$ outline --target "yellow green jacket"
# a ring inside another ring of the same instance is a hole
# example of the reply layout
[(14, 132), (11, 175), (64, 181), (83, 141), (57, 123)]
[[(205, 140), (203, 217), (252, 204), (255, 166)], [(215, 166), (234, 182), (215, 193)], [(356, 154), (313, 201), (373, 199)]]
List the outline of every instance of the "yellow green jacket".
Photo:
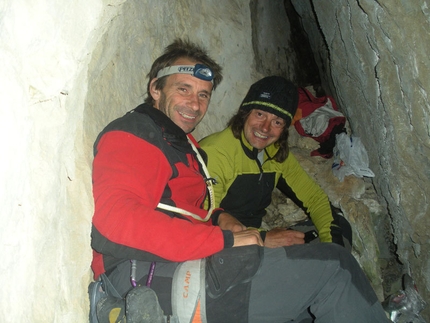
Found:
[(201, 146), (207, 154), (208, 161), (207, 166), (211, 177), (215, 179), (217, 183), (214, 187), (215, 193), (215, 207), (219, 207), (234, 216), (246, 226), (260, 228), (263, 217), (266, 213), (266, 207), (270, 205), (272, 192), (276, 187), (306, 212), (310, 217), (318, 232), (321, 242), (332, 242), (331, 225), (333, 221), (332, 211), (328, 197), (316, 182), (306, 173), (291, 152), (284, 162), (280, 163), (273, 159), (278, 149), (273, 143), (264, 150), (263, 164), (257, 158), (258, 151), (249, 145), (243, 134), (241, 141), (235, 138), (229, 127), (222, 131), (211, 135), (200, 141)]

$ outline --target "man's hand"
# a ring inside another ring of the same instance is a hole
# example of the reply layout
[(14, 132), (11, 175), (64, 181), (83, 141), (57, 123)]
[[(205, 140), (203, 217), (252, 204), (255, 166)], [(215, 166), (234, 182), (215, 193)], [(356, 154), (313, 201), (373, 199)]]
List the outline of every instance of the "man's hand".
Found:
[(243, 224), (234, 217), (228, 213), (222, 212), (218, 219), (218, 224), (221, 229), (225, 230), (229, 230), (233, 232), (234, 242), (233, 247), (243, 246), (256, 244), (261, 246), (265, 246), (261, 238), (259, 231), (252, 229), (248, 230)]
[(222, 212), (219, 216), (218, 220), (218, 224), (221, 229), (224, 230), (229, 230), (233, 232), (239, 232), (247, 229), (246, 228), (240, 221), (239, 221), (234, 217), (228, 213), (224, 212)]
[(233, 233), (234, 240), (234, 244), (233, 247), (243, 246), (256, 244), (260, 246), (264, 246), (264, 244), (261, 238), (259, 231), (255, 229), (248, 229), (250, 230), (246, 230), (238, 232)]
[(274, 228), (266, 233), (264, 244), (265, 247), (274, 248), (278, 247), (289, 246), (299, 244), (304, 244), (304, 240), (305, 234), (301, 232), (292, 230), (288, 230), (284, 228)]

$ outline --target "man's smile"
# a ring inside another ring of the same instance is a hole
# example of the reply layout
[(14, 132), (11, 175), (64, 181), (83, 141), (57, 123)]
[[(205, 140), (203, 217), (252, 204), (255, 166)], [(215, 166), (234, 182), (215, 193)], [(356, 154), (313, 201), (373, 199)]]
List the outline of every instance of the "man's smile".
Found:
[(196, 116), (192, 116), (183, 112), (179, 111), (177, 112), (183, 117), (190, 120), (195, 120), (196, 118)]
[(269, 137), (264, 135), (263, 135), (260, 133), (256, 131), (254, 131), (254, 134), (257, 138), (266, 139)]

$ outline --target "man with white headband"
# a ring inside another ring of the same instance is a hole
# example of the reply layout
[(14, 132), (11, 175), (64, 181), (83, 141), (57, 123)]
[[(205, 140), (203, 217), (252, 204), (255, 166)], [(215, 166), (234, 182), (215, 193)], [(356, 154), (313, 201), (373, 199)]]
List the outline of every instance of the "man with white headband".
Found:
[[(342, 248), (332, 244), (304, 245), (282, 248), (264, 248), (258, 230), (246, 230), (234, 217), (220, 209), (214, 209), (213, 181), (204, 164), (205, 155), (190, 133), (206, 114), (212, 92), (222, 79), (221, 68), (199, 47), (187, 41), (175, 40), (153, 64), (149, 73), (148, 96), (144, 103), (122, 117), (111, 122), (99, 135), (94, 145), (93, 190), (95, 209), (92, 224), (93, 269), (95, 281), (90, 286), (90, 322), (162, 323), (166, 322), (251, 323), (285, 322), (296, 318), (309, 307), (319, 322), (342, 323), (388, 322), (369, 283), (353, 257)], [(203, 204), (208, 195), (210, 202), (206, 209)]]

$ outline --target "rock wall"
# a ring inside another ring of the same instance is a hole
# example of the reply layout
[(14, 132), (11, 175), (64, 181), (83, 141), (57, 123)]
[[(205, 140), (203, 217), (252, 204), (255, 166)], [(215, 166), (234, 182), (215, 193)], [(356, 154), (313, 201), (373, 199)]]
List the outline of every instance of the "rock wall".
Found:
[(85, 322), (87, 311), (86, 287), (89, 281), (91, 252), (88, 248), (90, 222), (92, 206), (90, 170), (89, 165), (81, 160), (82, 142), (82, 118), (86, 88), (85, 69), (94, 44), (99, 24), (106, 23), (102, 21), (103, 4), (97, 1), (61, 3), (57, 1), (6, 1), (0, 3), (0, 85), (0, 134), (1, 142), (0, 195), (1, 213), (0, 240), (2, 255), (0, 281), (1, 288), (0, 322)]
[[(361, 138), (369, 154), (371, 168), (376, 175), (373, 182), (381, 204), (387, 209), (389, 216), (399, 259), (416, 282), (420, 292), (426, 300), (430, 300), (430, 234), (428, 230), (430, 222), (429, 200), (430, 194), (430, 113), (428, 95), (430, 88), (429, 70), (430, 64), (428, 57), (430, 46), (428, 41), (430, 14), (427, 1), (379, 1), (333, 0), (327, 1), (291, 0), (301, 19), (308, 36), (318, 65), (323, 86), (334, 95), (343, 113), (348, 117), (353, 134)], [(430, 309), (426, 308), (425, 316), (430, 319)]]

